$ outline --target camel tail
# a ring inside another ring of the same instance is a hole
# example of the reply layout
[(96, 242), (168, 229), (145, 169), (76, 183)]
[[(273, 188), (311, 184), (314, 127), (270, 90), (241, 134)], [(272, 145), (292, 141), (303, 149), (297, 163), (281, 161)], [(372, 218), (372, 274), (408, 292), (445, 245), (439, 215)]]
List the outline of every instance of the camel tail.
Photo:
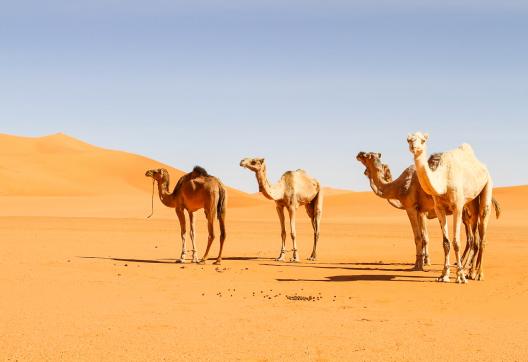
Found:
[(498, 219), (499, 219), (501, 213), (501, 209), (500, 205), (496, 199), (494, 198), (492, 198), (492, 203), (495, 210), (497, 220)]

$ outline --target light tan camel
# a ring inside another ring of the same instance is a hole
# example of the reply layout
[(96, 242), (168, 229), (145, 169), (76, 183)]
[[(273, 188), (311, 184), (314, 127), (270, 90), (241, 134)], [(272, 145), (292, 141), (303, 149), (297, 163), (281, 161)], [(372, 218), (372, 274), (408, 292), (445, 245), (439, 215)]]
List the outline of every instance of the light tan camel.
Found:
[(218, 178), (209, 175), (203, 168), (196, 166), (191, 173), (183, 175), (178, 181), (172, 193), (169, 192), (169, 184), (170, 182), (168, 170), (162, 168), (158, 169), (148, 170), (145, 175), (152, 178), (157, 181), (160, 200), (166, 206), (175, 209), (180, 225), (182, 244), (182, 250), (179, 262), (184, 263), (186, 255), (186, 224), (184, 210), (186, 210), (189, 216), (190, 228), (190, 235), (193, 251), (193, 262), (199, 262), (197, 252), (195, 241), (195, 226), (193, 213), (198, 210), (203, 208), (208, 222), (208, 244), (203, 258), (200, 262), (203, 263), (207, 260), (210, 248), (215, 237), (214, 232), (214, 219), (217, 215), (220, 226), (220, 248), (218, 256), (214, 264), (220, 264), (222, 259), (222, 252), (226, 236), (225, 227), (226, 203), (226, 192), (224, 186)]
[(280, 220), (281, 228), (282, 247), (277, 261), (284, 261), (286, 250), (286, 233), (284, 207), (288, 211), (290, 222), (291, 237), (293, 245), (293, 256), (291, 261), (298, 262), (299, 260), (296, 241), (296, 227), (295, 223), (296, 211), (298, 207), (304, 205), (311, 220), (314, 233), (314, 239), (313, 250), (309, 260), (316, 260), (316, 250), (320, 232), (320, 222), (322, 214), (323, 204), (322, 190), (318, 181), (307, 174), (304, 170), (288, 171), (284, 173), (278, 183), (271, 185), (267, 179), (265, 159), (261, 158), (245, 158), (240, 162), (240, 166), (255, 172), (260, 192), (268, 199), (275, 201), (278, 215)]
[[(410, 166), (393, 182), (389, 166), (381, 162), (381, 153), (359, 152), (356, 158), (366, 167), (365, 174), (369, 179), (371, 188), (376, 195), (387, 200), (394, 207), (405, 210), (409, 219), (413, 231), (416, 250), (415, 270), (423, 270), (423, 265), (430, 265), (428, 249), (428, 234), (426, 220), (436, 218), (433, 198), (424, 192), (418, 180), (414, 164)], [(467, 243), (462, 259), (464, 265), (473, 261), (473, 250), (478, 250), (478, 242), (476, 234), (478, 218), (479, 197), (465, 205), (462, 220), (466, 229)], [(436, 169), (440, 158), (440, 154), (434, 154), (428, 159), (428, 164), (431, 169)], [(499, 214), (499, 204), (493, 199), (497, 214)]]
[(448, 233), (447, 215), (450, 210), (453, 214), (453, 245), (458, 269), (456, 282), (461, 283), (467, 283), (460, 255), (459, 245), (461, 224), (464, 204), (465, 205), (479, 196), (480, 200), (478, 218), (478, 228), (480, 239), (480, 246), (475, 269), (470, 277), (479, 280), (483, 280), (484, 276), (482, 265), (482, 259), (486, 244), (486, 232), (491, 210), (493, 181), (485, 165), (477, 159), (472, 149), (467, 143), (454, 150), (442, 153), (436, 170), (434, 171), (429, 168), (427, 161), (426, 141), (429, 135), (418, 132), (409, 135), (407, 139), (410, 151), (413, 155), (419, 182), (425, 192), (433, 197), (436, 213), (438, 217), (443, 235), (443, 244), (445, 256), (444, 270), (438, 280), (442, 282), (449, 282), (450, 264), (449, 259), (450, 245)]

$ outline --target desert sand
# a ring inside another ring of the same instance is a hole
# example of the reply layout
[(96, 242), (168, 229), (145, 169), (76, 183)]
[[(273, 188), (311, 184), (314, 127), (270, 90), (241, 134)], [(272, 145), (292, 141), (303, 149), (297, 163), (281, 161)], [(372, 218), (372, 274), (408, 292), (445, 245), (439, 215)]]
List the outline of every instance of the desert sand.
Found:
[[(494, 191), (503, 211), (501, 218), (490, 221), (488, 245), (484, 260), (486, 280), (463, 285), (435, 283), (442, 267), (443, 253), (437, 220), (430, 221), (432, 265), (424, 272), (410, 271), (414, 261), (414, 245), (406, 214), (370, 193), (327, 189), (317, 261), (307, 262), (312, 243), (311, 227), (303, 209), (298, 213), (298, 241), (302, 262), (297, 264), (274, 262), (280, 248), (279, 225), (273, 202), (228, 188), (227, 238), (222, 266), (187, 264), (174, 263), (180, 252), (179, 227), (174, 213), (155, 199), (155, 217), (149, 220), (151, 183), (143, 174), (147, 168), (168, 167), (173, 185), (183, 172), (138, 155), (98, 148), (62, 134), (38, 138), (0, 135), (0, 291), (0, 360), (20, 360), (354, 360), (407, 361), (428, 360), (528, 360), (528, 272), (525, 267), (528, 254), (528, 186), (498, 188)], [(207, 236), (204, 214), (199, 212), (197, 237), (200, 255), (204, 250)], [(219, 246), (216, 239), (210, 256), (215, 257)]]

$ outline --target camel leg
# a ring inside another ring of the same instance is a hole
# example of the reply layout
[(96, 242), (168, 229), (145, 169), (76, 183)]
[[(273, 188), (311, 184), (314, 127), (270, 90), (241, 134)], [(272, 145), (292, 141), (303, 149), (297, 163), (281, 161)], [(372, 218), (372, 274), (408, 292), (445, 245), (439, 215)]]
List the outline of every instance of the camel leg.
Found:
[(288, 210), (290, 221), (290, 227), (292, 243), (293, 245), (292, 250), (293, 254), (292, 257), (291, 262), (299, 262), (300, 260), (298, 254), (297, 246), (296, 241), (296, 209), (293, 207), (289, 207)]
[(457, 206), (453, 211), (453, 246), (455, 254), (457, 265), (457, 276), (456, 283), (467, 283), (465, 276), (464, 269), (461, 261), (460, 254), (460, 236), (462, 220), (463, 204)]
[(220, 246), (219, 253), (217, 259), (213, 264), (217, 265), (221, 264), (222, 258), (222, 253), (224, 245), (224, 242), (226, 238), (225, 223), (225, 213), (223, 213), (219, 215), (220, 235)]
[(479, 226), (480, 245), (479, 252), (476, 264), (476, 271), (475, 280), (484, 280), (484, 272), (482, 263), (483, 255), (486, 247), (487, 241), (487, 237), (486, 233), (489, 220), (491, 212), (492, 200), (492, 191), (493, 185), (491, 179), (484, 188), (481, 194), (481, 200), (479, 214)]
[(186, 252), (186, 226), (185, 217), (183, 209), (176, 209), (176, 213), (179, 221), (181, 234), (182, 245), (181, 256), (179, 260), (176, 262), (183, 263), (185, 262)]
[(472, 253), (475, 247), (476, 239), (476, 232), (478, 220), (478, 199), (476, 199), (465, 205), (463, 212), (462, 221), (465, 227), (467, 243), (464, 252), (462, 256), (462, 263), (465, 269), (469, 264), (473, 257)]
[(467, 272), (466, 276), (470, 279), (472, 279), (471, 275), (475, 267), (475, 263), (479, 250), (479, 246), (478, 221), (478, 210), (477, 214), (472, 217), (469, 223), (470, 232), (470, 236), (468, 236), (468, 244), (471, 236), (471, 243), (470, 250), (468, 251), (466, 259), (462, 258), (463, 265)]
[(476, 263), (478, 258), (480, 247), (480, 241), (479, 237), (478, 228), (479, 223), (478, 222), (473, 225), (473, 231), (474, 239), (471, 254), (466, 263), (468, 264), (468, 275), (469, 279), (474, 279), (477, 267)]
[(406, 209), (407, 214), (412, 227), (414, 238), (415, 245), (416, 249), (416, 254), (415, 264), (413, 268), (415, 270), (423, 270), (423, 254), (422, 239), (418, 219), (418, 213), (416, 209)]
[(463, 253), (461, 258), (463, 267), (465, 268), (466, 267), (469, 260), (471, 258), (471, 254), (473, 249), (474, 237), (470, 223), (470, 220), (468, 219), (464, 216), (462, 220), (465, 228), (467, 242)]
[[(314, 232), (314, 239), (313, 250), (311, 255), (307, 260), (315, 261), (317, 256), (316, 251), (320, 235), (320, 226), (322, 214), (323, 205), (322, 204), (322, 196), (321, 190), (311, 204), (306, 205), (307, 212), (311, 219)], [(311, 212), (311, 216), (310, 213), (309, 208)]]
[(277, 204), (276, 209), (279, 217), (281, 228), (281, 236), (282, 244), (280, 253), (279, 257), (276, 258), (276, 261), (284, 261), (285, 259), (286, 247), (286, 233), (285, 222), (284, 207)]
[(445, 256), (444, 267), (441, 276), (437, 280), (440, 282), (449, 282), (450, 269), (449, 271), (450, 263), (449, 255), (450, 251), (450, 243), (448, 235), (448, 229), (446, 213), (443, 209), (436, 207), (436, 200), (435, 203), (435, 209), (440, 225), (443, 236), (443, 247)]
[(198, 251), (195, 242), (195, 228), (194, 215), (192, 212), (188, 212), (189, 216), (190, 226), (190, 235), (192, 246), (193, 256), (193, 260), (194, 264), (199, 262), (198, 257)]
[(421, 211), (418, 215), (418, 220), (421, 236), (423, 252), (423, 265), (427, 265), (427, 266), (431, 265), (430, 261), (429, 252), (429, 238), (427, 226), (427, 221), (426, 214), (422, 212)]
[(206, 250), (203, 258), (200, 263), (204, 264), (207, 259), (212, 243), (215, 237), (214, 232), (214, 224), (215, 210), (213, 209), (212, 211), (206, 212), (206, 215), (208, 223), (208, 242)]

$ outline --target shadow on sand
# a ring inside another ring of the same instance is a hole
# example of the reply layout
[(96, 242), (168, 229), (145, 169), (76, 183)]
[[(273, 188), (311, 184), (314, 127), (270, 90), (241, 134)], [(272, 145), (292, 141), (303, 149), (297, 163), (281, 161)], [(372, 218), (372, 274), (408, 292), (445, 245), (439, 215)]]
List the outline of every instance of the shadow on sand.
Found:
[(91, 256), (78, 256), (78, 258), (87, 259), (91, 259), (110, 260), (124, 262), (146, 263), (172, 264), (176, 263), (176, 259), (144, 259), (122, 258), (107, 257)]
[(273, 258), (265, 257), (254, 257), (250, 256), (248, 257), (223, 257), (222, 260), (227, 260), (242, 261), (257, 260), (266, 261), (264, 260), (270, 261), (274, 260)]
[[(173, 264), (178, 263), (179, 259), (141, 259), (125, 258), (111, 257), (89, 256), (78, 256), (78, 258), (87, 259), (91, 259), (110, 260), (122, 262), (143, 263), (168, 264)], [(269, 260), (273, 260), (272, 258), (250, 257), (225, 257), (221, 259), (224, 260), (245, 261), (258, 260), (262, 261)], [(192, 264), (191, 260), (186, 260), (186, 264)], [(212, 261), (217, 260), (214, 258), (207, 258)]]
[[(370, 263), (364, 262), (360, 263), (329, 263), (325, 264), (321, 263), (310, 263), (306, 264), (292, 263), (262, 263), (259, 265), (275, 267), (310, 268), (325, 269), (333, 269), (356, 271), (389, 272), (386, 274), (370, 274), (342, 275), (328, 276), (323, 279), (309, 279), (287, 278), (275, 279), (280, 282), (342, 282), (365, 281), (385, 281), (408, 282), (435, 282), (436, 278), (435, 275), (414, 274), (418, 271), (413, 269), (414, 264), (408, 263), (382, 263), (374, 262)], [(395, 275), (394, 272), (398, 272), (399, 275)], [(395, 266), (401, 266), (397, 269)], [(432, 270), (430, 269), (424, 272)], [(405, 274), (400, 274), (402, 272)]]
[[(333, 263), (329, 263), (325, 265), (321, 264), (311, 264), (289, 263), (279, 263), (275, 264), (267, 263), (262, 263), (259, 265), (266, 266), (283, 267), (308, 268), (331, 269), (355, 270), (358, 271), (377, 271), (400, 272), (417, 272), (413, 269), (414, 264), (389, 264), (367, 263), (347, 263), (349, 264), (341, 263), (336, 265), (344, 265), (342, 266), (332, 266)], [(396, 265), (400, 266), (407, 265), (409, 267), (401, 268), (387, 268), (382, 266), (394, 266)], [(365, 267), (370, 264), (373, 267)], [(350, 266), (343, 266), (348, 265)], [(427, 272), (428, 270), (424, 271)]]
[[(366, 281), (385, 281), (408, 282), (419, 282), (424, 283), (433, 282), (436, 280), (432, 277), (415, 276), (403, 275), (387, 275), (365, 274), (358, 275), (339, 275), (323, 277), (326, 279), (306, 279), (284, 278), (275, 279), (280, 282), (343, 282)], [(413, 278), (412, 280), (402, 279), (395, 279), (398, 278)]]

